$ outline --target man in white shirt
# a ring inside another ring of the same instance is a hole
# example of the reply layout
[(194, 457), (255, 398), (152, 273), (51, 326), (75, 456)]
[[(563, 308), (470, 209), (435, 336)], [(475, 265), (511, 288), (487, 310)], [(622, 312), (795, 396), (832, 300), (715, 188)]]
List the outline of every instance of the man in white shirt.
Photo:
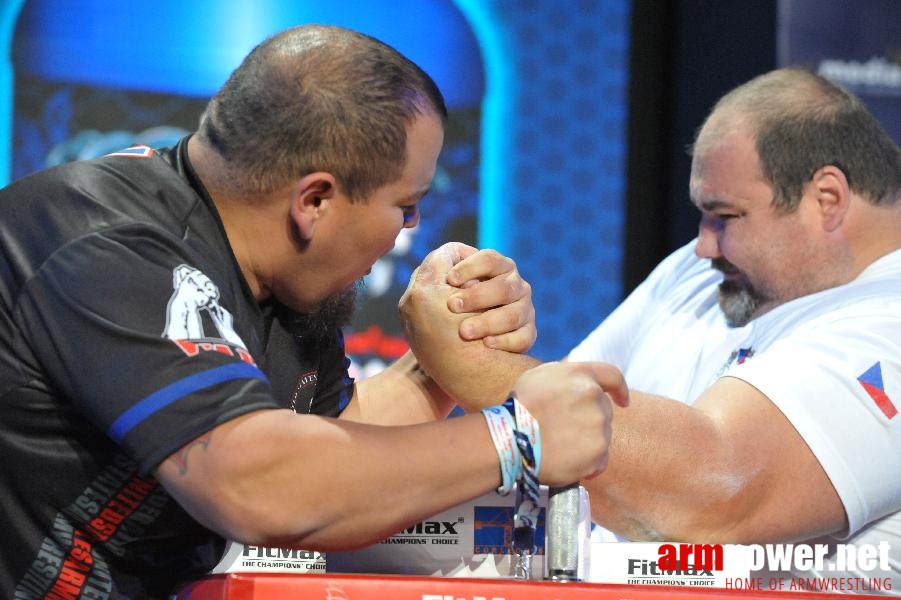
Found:
[[(587, 482), (594, 520), (621, 539), (751, 544), (802, 542), (890, 545), (889, 561), (896, 576), (901, 568), (901, 322), (901, 152), (857, 97), (802, 69), (782, 69), (760, 76), (726, 95), (714, 108), (695, 140), (690, 184), (692, 200), (701, 212), (698, 238), (675, 252), (568, 356), (569, 361), (603, 360), (622, 368), (631, 391), (631, 408), (616, 411), (608, 469)], [(831, 549), (824, 567), (830, 577), (873, 575), (839, 572), (827, 566), (837, 558)]]

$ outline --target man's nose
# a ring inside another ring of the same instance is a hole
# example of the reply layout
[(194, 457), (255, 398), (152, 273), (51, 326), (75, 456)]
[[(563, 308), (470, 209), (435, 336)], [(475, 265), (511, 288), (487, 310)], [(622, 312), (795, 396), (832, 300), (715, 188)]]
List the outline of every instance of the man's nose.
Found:
[(702, 219), (699, 226), (699, 231), (694, 251), (699, 258), (712, 259), (720, 257), (719, 238), (717, 229), (710, 223)]

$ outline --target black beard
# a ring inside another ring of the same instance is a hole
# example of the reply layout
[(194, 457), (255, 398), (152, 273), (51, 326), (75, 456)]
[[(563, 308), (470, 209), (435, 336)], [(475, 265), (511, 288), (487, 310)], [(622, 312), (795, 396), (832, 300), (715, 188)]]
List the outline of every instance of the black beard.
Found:
[(363, 285), (362, 278), (350, 286), (324, 300), (314, 311), (307, 313), (294, 313), (287, 319), (286, 323), (291, 333), (306, 340), (317, 342), (328, 340), (334, 337), (336, 331), (345, 327), (350, 323), (356, 309), (356, 296)]

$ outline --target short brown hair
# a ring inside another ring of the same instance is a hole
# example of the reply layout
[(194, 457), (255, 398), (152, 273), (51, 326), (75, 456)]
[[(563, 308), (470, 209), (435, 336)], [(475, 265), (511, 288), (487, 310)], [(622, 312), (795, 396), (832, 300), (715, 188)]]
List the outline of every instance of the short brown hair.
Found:
[(860, 99), (841, 87), (807, 70), (798, 68), (783, 68), (757, 77), (729, 92), (715, 105), (711, 115), (734, 117), (749, 126), (756, 139), (756, 148), (764, 176), (775, 189), (774, 205), (788, 211), (794, 210), (799, 203), (804, 186), (818, 169), (829, 164), (843, 170), (851, 189), (873, 204), (890, 205), (901, 200), (901, 151)]
[(432, 113), (446, 123), (447, 113), (444, 99), (433, 80), (420, 68), (391, 47), (371, 37), (339, 27), (309, 25), (289, 29), (270, 38), (254, 48), (211, 101), (200, 124), (199, 136), (229, 164), (229, 185), (238, 192), (252, 195), (268, 192), (316, 170), (334, 174), (343, 192), (358, 200), (398, 178), (406, 162), (406, 126), (418, 116)]

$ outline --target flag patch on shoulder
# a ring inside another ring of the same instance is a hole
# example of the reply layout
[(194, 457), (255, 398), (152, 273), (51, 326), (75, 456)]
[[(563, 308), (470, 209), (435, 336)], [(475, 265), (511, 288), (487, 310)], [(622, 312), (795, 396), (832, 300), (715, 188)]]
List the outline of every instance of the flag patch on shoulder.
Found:
[(898, 414), (898, 410), (887, 394), (884, 386), (881, 366), (880, 362), (877, 362), (857, 378), (858, 381), (883, 413), (888, 419), (892, 419)]

